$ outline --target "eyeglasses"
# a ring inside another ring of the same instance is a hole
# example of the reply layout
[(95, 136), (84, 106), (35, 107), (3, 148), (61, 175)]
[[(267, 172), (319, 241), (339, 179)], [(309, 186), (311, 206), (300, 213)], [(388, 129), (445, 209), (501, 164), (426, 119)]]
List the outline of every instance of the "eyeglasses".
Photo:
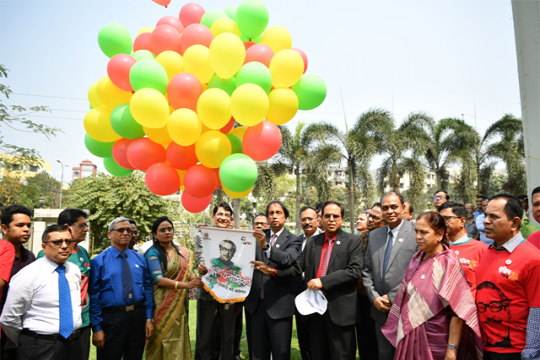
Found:
[(337, 220), (341, 218), (341, 215), (328, 214), (324, 214), (324, 218), (327, 219), (333, 219)]
[(220, 251), (228, 253), (232, 253), (233, 251), (233, 249), (224, 248), (220, 248)]
[(453, 219), (454, 218), (461, 218), (457, 216), (443, 216), (443, 217), (445, 221), (446, 222), (447, 222)]
[(171, 227), (167, 227), (169, 228), (162, 228), (158, 230), (158, 232), (163, 233), (170, 233), (174, 232), (174, 229)]
[(382, 220), (382, 218), (371, 214), (370, 215), (369, 213), (368, 218), (371, 218), (378, 221), (378, 220)]
[(437, 195), (435, 196), (434, 197), (435, 201), (437, 199), (443, 199), (446, 197), (441, 195)]
[(78, 226), (81, 230), (88, 229), (88, 224), (86, 223), (75, 223), (71, 225), (75, 225)]
[(215, 216), (220, 217), (227, 218), (231, 218), (231, 215), (227, 213), (224, 213), (220, 212), (215, 214), (217, 215)]
[(139, 234), (139, 232), (137, 231), (133, 231), (133, 235), (134, 235), (138, 236)]
[(130, 228), (120, 228), (118, 229), (113, 229), (110, 231), (118, 232), (120, 234), (124, 234), (122, 233), (126, 232), (131, 235), (132, 233), (133, 235), (133, 230)]
[(492, 312), (500, 312), (503, 308), (506, 309), (506, 307), (510, 304), (505, 304), (499, 301), (493, 301), (488, 304), (480, 303), (477, 304), (477, 306), (478, 312), (482, 313), (486, 312), (486, 311), (488, 307)]
[(263, 227), (268, 225), (268, 223), (266, 222), (255, 222), (254, 225), (257, 226), (263, 226)]
[(65, 240), (60, 239), (56, 240), (49, 240), (45, 242), (47, 243), (51, 243), (54, 248), (59, 248), (65, 242), (67, 247), (72, 247), (75, 243), (77, 241), (71, 240)]

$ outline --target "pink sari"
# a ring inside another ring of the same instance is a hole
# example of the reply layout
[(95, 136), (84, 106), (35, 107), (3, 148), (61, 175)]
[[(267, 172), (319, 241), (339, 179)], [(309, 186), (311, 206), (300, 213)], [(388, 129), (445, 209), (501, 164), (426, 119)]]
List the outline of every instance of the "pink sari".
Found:
[(460, 263), (454, 253), (446, 245), (443, 251), (423, 260), (424, 252), (419, 250), (411, 260), (406, 273), (401, 283), (394, 303), (382, 331), (387, 338), (396, 348), (396, 353), (394, 359), (410, 360), (414, 359), (431, 360), (444, 359), (448, 342), (449, 330), (451, 317), (456, 316), (464, 320), (461, 341), (457, 359), (482, 359), (483, 346), (475, 302)]

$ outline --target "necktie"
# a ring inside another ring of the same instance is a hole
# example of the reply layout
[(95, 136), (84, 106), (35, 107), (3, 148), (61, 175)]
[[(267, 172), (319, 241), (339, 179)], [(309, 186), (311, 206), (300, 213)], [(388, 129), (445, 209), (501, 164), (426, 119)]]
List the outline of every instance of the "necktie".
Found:
[(388, 241), (385, 252), (384, 257), (383, 266), (382, 279), (382, 283), (383, 291), (386, 295), (385, 282), (385, 276), (387, 268), (388, 263), (392, 249), (393, 245), (393, 233), (391, 230), (388, 234)]
[(321, 277), (326, 275), (329, 261), (332, 249), (334, 240), (330, 238), (328, 240), (328, 246), (325, 252), (325, 254), (323, 260), (322, 268), (321, 273)]
[(59, 313), (60, 317), (59, 326), (59, 334), (66, 339), (72, 334), (74, 330), (73, 317), (71, 297), (69, 285), (67, 280), (65, 276), (65, 266), (58, 266), (55, 270), (58, 274), (59, 305)]
[(131, 272), (129, 264), (127, 260), (127, 256), (126, 252), (121, 252), (120, 255), (123, 259), (122, 264), (122, 278), (123, 298), (124, 302), (128, 305), (132, 303), (133, 299), (133, 285)]
[[(274, 234), (271, 236), (270, 245), (272, 246), (274, 245), (278, 235)], [(261, 286), (260, 298), (263, 299), (264, 299), (264, 283), (262, 287)]]

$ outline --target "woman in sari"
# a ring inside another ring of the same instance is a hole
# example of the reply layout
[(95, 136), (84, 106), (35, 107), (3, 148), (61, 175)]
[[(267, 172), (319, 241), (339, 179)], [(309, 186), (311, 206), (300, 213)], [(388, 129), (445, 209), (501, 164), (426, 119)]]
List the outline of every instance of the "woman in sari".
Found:
[(144, 254), (152, 280), (156, 309), (154, 315), (155, 329), (153, 334), (148, 340), (146, 346), (146, 360), (175, 359), (192, 359), (188, 325), (188, 311), (189, 289), (202, 287), (202, 282), (192, 271), (194, 257), (193, 252), (184, 248), (174, 246), (172, 242), (174, 237), (174, 227), (172, 222), (166, 215), (155, 220), (152, 227), (154, 245)]
[(446, 224), (444, 219), (438, 212), (425, 212), (418, 217), (416, 223), (416, 240), (420, 250), (412, 258), (400, 286), (394, 303), (382, 331), (387, 338), (396, 348), (395, 359), (449, 360), (454, 359), (481, 359), (483, 349), (475, 302), (460, 263), (454, 252), (449, 249), (446, 234)]

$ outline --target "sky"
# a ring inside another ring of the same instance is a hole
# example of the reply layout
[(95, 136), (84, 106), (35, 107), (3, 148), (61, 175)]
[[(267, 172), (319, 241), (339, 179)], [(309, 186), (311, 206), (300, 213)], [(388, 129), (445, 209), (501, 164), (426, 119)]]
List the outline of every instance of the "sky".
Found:
[[(300, 111), (288, 124), (292, 130), (299, 120), (307, 122), (328, 121), (345, 130), (345, 120), (350, 127), (359, 115), (371, 108), (383, 108), (392, 111), (398, 124), (411, 112), (424, 111), (436, 119), (451, 117), (462, 118), (481, 133), (507, 113), (521, 117), (515, 41), (511, 4), (509, 0), (430, 0), (426, 1), (388, 0), (323, 1), (319, 0), (266, 0), (270, 16), (269, 26), (279, 25), (288, 29), (293, 39), (293, 47), (302, 49), (308, 56), (308, 71), (320, 75), (327, 83), (328, 93), (322, 105), (312, 111)], [(64, 173), (64, 182), (71, 181), (71, 168), (87, 158), (98, 165), (98, 170), (106, 172), (100, 159), (89, 153), (84, 144), (83, 116), (89, 109), (87, 93), (90, 86), (106, 75), (107, 58), (98, 47), (97, 36), (101, 27), (112, 22), (124, 25), (134, 38), (141, 28), (154, 25), (161, 17), (169, 15), (178, 16), (180, 9), (188, 1), (172, 0), (167, 9), (149, 0), (119, 1), (115, 0), (99, 1), (92, 0), (48, 1), (0, 0), (0, 63), (9, 69), (8, 79), (1, 78), (0, 82), (10, 87), (13, 92), (9, 99), (2, 98), (2, 103), (26, 106), (42, 105), (50, 107), (51, 112), (32, 114), (27, 117), (36, 122), (59, 128), (63, 131), (49, 140), (41, 135), (18, 132), (2, 126), (0, 132), (6, 142), (37, 149), (46, 161), (53, 164), (52, 176), (60, 181), (61, 167), (57, 159), (69, 166)], [(199, 4), (207, 10), (220, 9), (239, 4), (240, 0), (220, 1), (200, 0)], [(377, 159), (373, 159), (372, 169), (377, 167)]]

